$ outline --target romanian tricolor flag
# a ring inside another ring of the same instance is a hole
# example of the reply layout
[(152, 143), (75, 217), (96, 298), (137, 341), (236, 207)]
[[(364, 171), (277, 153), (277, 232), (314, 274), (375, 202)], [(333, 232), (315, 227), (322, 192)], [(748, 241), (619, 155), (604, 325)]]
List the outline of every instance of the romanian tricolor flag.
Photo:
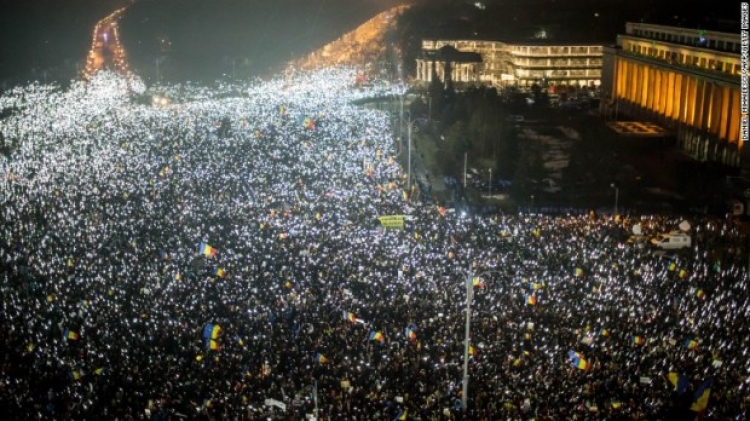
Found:
[(384, 341), (384, 337), (381, 332), (377, 331), (371, 331), (369, 335), (369, 340), (372, 341), (377, 341), (382, 343)]
[(474, 346), (473, 345), (469, 345), (469, 349), (468, 351), (469, 355), (474, 356), (476, 355), (476, 350)]
[(542, 283), (532, 282), (528, 285), (530, 286), (530, 290), (534, 291), (538, 290), (542, 288)]
[(408, 340), (412, 341), (416, 340), (417, 336), (414, 330), (407, 326), (405, 334)]
[(317, 362), (321, 364), (325, 364), (329, 363), (329, 360), (322, 354), (318, 352), (315, 357)]
[(636, 335), (631, 335), (631, 343), (635, 345), (642, 345), (644, 342), (644, 338), (640, 336)]
[(676, 372), (670, 372), (667, 376), (667, 378), (674, 388), (674, 391), (681, 395), (683, 393), (686, 391), (689, 384), (687, 377), (683, 375)]
[(79, 334), (74, 331), (68, 330), (70, 329), (65, 329), (64, 334), (64, 338), (70, 340), (78, 340), (79, 338)]
[(527, 295), (525, 300), (528, 305), (535, 305), (537, 302), (537, 298), (533, 295)]
[(221, 331), (221, 327), (218, 325), (216, 325), (209, 323), (205, 325), (203, 329), (202, 336), (205, 339), (217, 339), (219, 336)]
[(588, 370), (590, 367), (590, 365), (583, 355), (577, 352), (570, 350), (568, 354), (572, 364), (575, 367), (582, 370)]
[(699, 343), (695, 340), (691, 338), (687, 338), (684, 343), (684, 347), (685, 349), (694, 350), (698, 348)]
[(208, 343), (208, 348), (211, 350), (220, 350), (220, 345), (218, 341), (213, 339), (210, 339)]
[(303, 127), (306, 129), (312, 130), (315, 129), (315, 122), (312, 118), (308, 117), (304, 117), (306, 118), (303, 121)]
[(710, 395), (713, 380), (714, 379), (710, 378), (703, 381), (694, 395), (694, 400), (690, 408), (690, 410), (695, 412), (702, 413), (706, 410), (708, 403)]
[(357, 322), (356, 321), (356, 317), (354, 313), (343, 311), (343, 319), (353, 323)]
[(199, 253), (211, 258), (215, 257), (216, 253), (217, 253), (217, 249), (214, 248), (206, 243), (202, 242), (199, 244), (198, 251)]
[(590, 367), (590, 363), (589, 365), (588, 361), (583, 358), (580, 358), (576, 361), (574, 361), (574, 366), (579, 369), (584, 370), (588, 370)]
[(215, 275), (220, 278), (224, 278), (226, 275), (226, 270), (223, 268), (220, 267), (216, 269)]
[(609, 336), (609, 331), (607, 329), (603, 328), (601, 328), (599, 332), (599, 335), (605, 337)]
[(407, 409), (400, 411), (399, 414), (398, 414), (395, 419), (396, 421), (400, 421), (407, 420), (407, 417), (408, 409)]
[(472, 281), (472, 285), (481, 289), (484, 289), (485, 285), (483, 279), (482, 279), (479, 277), (474, 277)]
[(696, 292), (696, 297), (699, 299), (703, 299), (705, 297), (705, 293), (702, 289), (698, 289)]

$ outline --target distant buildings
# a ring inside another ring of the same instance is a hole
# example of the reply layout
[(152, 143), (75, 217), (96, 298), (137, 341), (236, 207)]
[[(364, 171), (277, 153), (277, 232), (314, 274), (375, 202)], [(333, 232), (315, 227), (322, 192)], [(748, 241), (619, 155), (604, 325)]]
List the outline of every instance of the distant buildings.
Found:
[(740, 118), (740, 36), (736, 34), (639, 23), (627, 23), (625, 34), (618, 36), (617, 45), (604, 48), (601, 94), (601, 110), (607, 118), (616, 118), (619, 113), (630, 118), (653, 121), (675, 132), (682, 149), (697, 160), (719, 162), (730, 167), (741, 167)]
[[(490, 85), (496, 87), (510, 86), (555, 85), (600, 86), (602, 59), (602, 45), (552, 43), (541, 40), (518, 42), (467, 40), (422, 40), (422, 54), (416, 59), (417, 67), (416, 80), (420, 82), (430, 82), (436, 77), (443, 82), (451, 81), (457, 83)], [(464, 56), (464, 60), (451, 61), (445, 57), (454, 57), (457, 53), (474, 53), (482, 61), (472, 61), (468, 56)]]

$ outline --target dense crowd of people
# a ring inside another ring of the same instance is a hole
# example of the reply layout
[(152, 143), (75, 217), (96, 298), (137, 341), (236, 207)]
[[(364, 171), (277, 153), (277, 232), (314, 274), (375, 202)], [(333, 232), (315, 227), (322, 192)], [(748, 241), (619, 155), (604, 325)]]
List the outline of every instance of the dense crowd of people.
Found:
[[(653, 215), (624, 218), (530, 214), (471, 216), (409, 199), (388, 114), (351, 102), (400, 89), (386, 84), (356, 87), (356, 69), (342, 68), (288, 74), (276, 80), (205, 87), (190, 85), (163, 87), (154, 103), (135, 100), (145, 95), (143, 83), (105, 72), (65, 90), (34, 84), (1, 95), (0, 110), (9, 110), (0, 123), (2, 137), (16, 146), (0, 163), (2, 225), (0, 229), (0, 326), (5, 333), (0, 370), (0, 402), (10, 413), (24, 419), (300, 419), (316, 410), (324, 420), (487, 420), (690, 419), (700, 413), (708, 419), (747, 419), (750, 406), (750, 308), (743, 234), (731, 220), (689, 220), (693, 245), (684, 251), (662, 253), (626, 240), (636, 223), (646, 236), (677, 229), (681, 218)], [(468, 409), (461, 411), (466, 294), (472, 298)], [(383, 215), (406, 215), (404, 229), (385, 229), (377, 220)]]

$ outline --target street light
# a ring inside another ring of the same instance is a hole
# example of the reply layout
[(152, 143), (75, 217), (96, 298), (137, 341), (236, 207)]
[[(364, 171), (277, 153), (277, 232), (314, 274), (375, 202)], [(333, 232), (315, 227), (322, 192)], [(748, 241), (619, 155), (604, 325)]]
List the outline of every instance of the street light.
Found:
[(411, 138), (412, 132), (418, 132), (418, 127), (413, 126), (417, 121), (416, 119), (412, 119), (410, 114), (407, 124), (408, 132), (407, 130), (408, 138), (408, 172), (407, 191), (411, 192), (411, 177), (412, 179), (411, 170), (411, 165), (412, 157), (411, 159), (412, 145)]
[(461, 406), (463, 411), (467, 411), (468, 391), (468, 383), (469, 379), (468, 372), (468, 366), (470, 333), (471, 313), (471, 305), (473, 297), (473, 285), (471, 273), (471, 265), (469, 262), (469, 267), (467, 271), (466, 282), (466, 288), (467, 292), (466, 297), (466, 319), (464, 345), (463, 377), (462, 382), (462, 389)]
[(614, 183), (611, 183), (611, 188), (613, 188), (615, 189), (615, 193), (614, 212), (614, 216), (616, 217), (618, 213), (618, 204), (619, 194), (619, 190), (618, 186)]
[(491, 199), (492, 195), (491, 193), (492, 189), (492, 168), (489, 168), (489, 174), (488, 193), (488, 199)]
[[(466, 411), (468, 398), (468, 385), (469, 379), (468, 370), (468, 366), (470, 343), (470, 337), (471, 317), (473, 294), (473, 280), (474, 276), (471, 271), (471, 261), (467, 270), (465, 286), (467, 291), (466, 298), (466, 319), (464, 345), (463, 375), (462, 384), (462, 391), (461, 406), (463, 411)], [(500, 271), (485, 271), (476, 275), (478, 278), (492, 273), (500, 273)]]

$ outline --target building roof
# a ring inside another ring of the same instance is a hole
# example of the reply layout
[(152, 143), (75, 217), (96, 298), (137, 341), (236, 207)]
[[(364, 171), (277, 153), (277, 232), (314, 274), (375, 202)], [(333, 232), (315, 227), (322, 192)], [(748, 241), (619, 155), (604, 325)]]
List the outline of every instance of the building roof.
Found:
[(460, 51), (450, 45), (446, 45), (439, 49), (434, 51), (422, 51), (422, 57), (426, 59), (431, 59), (439, 61), (458, 63), (479, 63), (483, 62), (481, 54), (473, 52), (468, 52)]

